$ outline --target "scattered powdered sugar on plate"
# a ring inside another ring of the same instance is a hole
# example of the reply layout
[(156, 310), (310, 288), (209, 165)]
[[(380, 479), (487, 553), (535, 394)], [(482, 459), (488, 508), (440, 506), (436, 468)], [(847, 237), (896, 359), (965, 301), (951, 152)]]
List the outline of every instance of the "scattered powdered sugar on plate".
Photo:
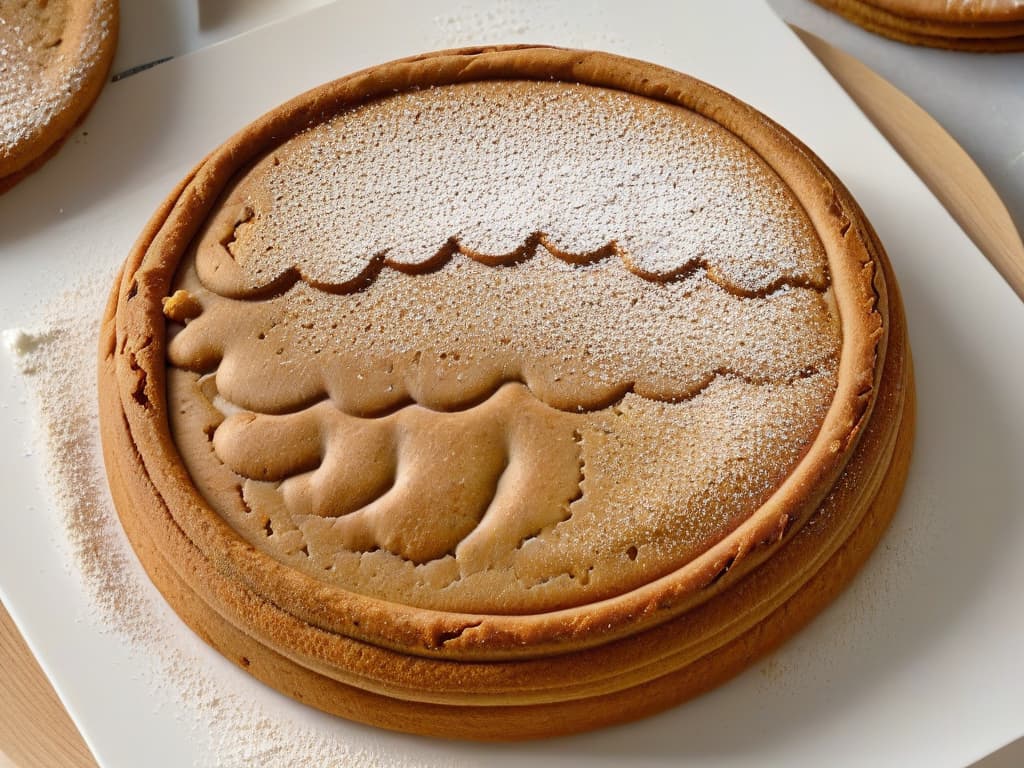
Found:
[(89, 612), (80, 618), (102, 633), (113, 633), (123, 641), (134, 661), (133, 676), (143, 676), (154, 693), (154, 704), (168, 704), (206, 746), (206, 755), (196, 765), (223, 768), (303, 768), (314, 765), (399, 767), (425, 765), (449, 765), (449, 761), (412, 756), (401, 748), (389, 749), (380, 733), (361, 733), (362, 729), (339, 720), (328, 729), (307, 720), (288, 712), (296, 706), (285, 700), (260, 703), (245, 688), (255, 684), (245, 673), (203, 657), (192, 634), (174, 615), (150, 583), (122, 531), (108, 491), (100, 444), (95, 369), (101, 311), (114, 274), (101, 271), (46, 304), (47, 309), (25, 327), (2, 332), (3, 347), (24, 379), (35, 411), (37, 446), (50, 486), (55, 521), (54, 540), (65, 552), (69, 569), (78, 574)]
[(52, 337), (47, 333), (32, 333), (15, 327), (14, 329), (6, 329), (0, 334), (4, 347), (20, 373), (25, 374), (35, 373), (35, 352)]
[[(562, 3), (543, 0), (526, 4), (513, 0), (499, 0), (491, 3), (465, 3), (452, 13), (434, 17), (435, 31), (434, 47), (440, 49), (482, 44), (506, 43), (520, 41), (537, 43), (555, 41), (564, 46), (587, 48), (616, 49), (624, 44), (623, 38), (608, 31), (602, 32), (596, 39), (593, 35), (581, 36), (571, 23), (569, 14), (552, 12), (558, 10)], [(554, 28), (550, 21), (554, 17), (561, 21)]]

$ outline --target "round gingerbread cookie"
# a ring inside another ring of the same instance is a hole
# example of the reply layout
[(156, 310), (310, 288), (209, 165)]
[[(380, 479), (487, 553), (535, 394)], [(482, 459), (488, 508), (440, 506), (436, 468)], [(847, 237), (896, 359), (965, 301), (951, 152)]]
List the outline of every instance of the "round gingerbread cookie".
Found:
[(146, 227), (111, 296), (101, 338), (101, 424), (111, 489), (125, 530), (152, 579), (190, 626), (243, 669), (291, 696), (342, 716), (390, 728), (449, 737), (508, 739), (556, 735), (640, 717), (719, 684), (798, 629), (850, 579), (881, 535), (903, 487), (913, 428), (913, 386), (901, 301), (884, 249), (843, 185), (802, 144), (755, 110), (707, 84), (664, 68), (607, 54), (514, 46), (427, 54), (356, 73), (298, 97), (238, 133), (182, 182)]
[(114, 55), (118, 26), (118, 0), (0, 0), (0, 192), (7, 190), (46, 161), (56, 150), (92, 105), (103, 86)]

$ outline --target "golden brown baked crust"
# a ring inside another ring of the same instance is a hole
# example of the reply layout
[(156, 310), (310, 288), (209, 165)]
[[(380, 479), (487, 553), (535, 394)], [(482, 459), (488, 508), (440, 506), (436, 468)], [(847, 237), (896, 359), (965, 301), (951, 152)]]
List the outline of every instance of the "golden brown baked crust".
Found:
[[(804, 622), (855, 571), (895, 507), (909, 455), (909, 362), (899, 300), (881, 248), (847, 192), (806, 148), (757, 112), (703, 83), (662, 68), (609, 55), (540, 48), (466, 50), (416, 57), (358, 73), (301, 96), (250, 126), (199, 165), (154, 217), (125, 266), (105, 318), (100, 359), (102, 430), (111, 486), (126, 530), (151, 575), (176, 609), (217, 648), (246, 656), (243, 666), (287, 693), (334, 712), (388, 727), (478, 738), (511, 738), (579, 730), (666, 706), (729, 676)], [(622, 91), (693, 110), (736, 136), (769, 165), (802, 206), (827, 256), (830, 292), (843, 331), (834, 395), (814, 440), (769, 497), (732, 530), (672, 571), (590, 602), (530, 613), (449, 611), (386, 600), (319, 580), (254, 547), (209, 506), (183, 465), (168, 413), (167, 342), (164, 314), (179, 322), (197, 317), (191, 294), (172, 295), (181, 261), (237, 173), (295, 134), (375, 97), (422, 86), (494, 80), (558, 80)], [(401, 718), (413, 710), (426, 718), (417, 725)], [(611, 701), (629, 702), (629, 709), (601, 709)], [(568, 715), (552, 719), (546, 713), (555, 706)]]
[(814, 0), (819, 4), (838, 13), (853, 22), (873, 32), (902, 42), (924, 46), (976, 52), (1007, 52), (1024, 50), (1024, 5), (1010, 0), (963, 0), (957, 3), (946, 0)]
[(0, 0), (0, 168), (0, 192), (7, 190), (38, 167), (55, 153), (76, 124), (83, 118), (97, 97), (106, 79), (115, 52), (118, 28), (118, 0), (60, 0), (21, 2), (14, 0)]

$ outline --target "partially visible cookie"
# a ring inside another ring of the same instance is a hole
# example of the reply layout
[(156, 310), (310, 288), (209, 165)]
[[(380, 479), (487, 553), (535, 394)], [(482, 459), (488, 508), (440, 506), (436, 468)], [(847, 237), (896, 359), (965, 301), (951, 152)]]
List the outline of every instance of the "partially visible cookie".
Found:
[(902, 42), (932, 47), (981, 52), (1024, 51), (1024, 2), (1020, 0), (814, 0), (819, 4), (839, 14), (870, 31)]
[(115, 52), (118, 24), (118, 0), (0, 0), (0, 193), (4, 192), (38, 167), (53, 154), (96, 99), (107, 76)]

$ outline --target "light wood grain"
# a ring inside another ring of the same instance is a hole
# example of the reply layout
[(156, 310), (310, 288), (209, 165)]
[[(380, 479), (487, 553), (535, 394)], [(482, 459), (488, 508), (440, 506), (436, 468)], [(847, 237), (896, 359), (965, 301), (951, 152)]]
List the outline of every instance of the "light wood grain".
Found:
[(810, 33), (797, 27), (792, 28), (934, 194), (976, 245), (1020, 297), (1024, 301), (1024, 244), (1006, 207), (977, 165), (950, 135), (927, 112), (857, 59)]
[[(931, 189), (1020, 296), (1024, 299), (1024, 246), (1005, 207), (978, 168), (952, 138), (921, 108), (859, 61), (801, 29), (795, 31)], [(64, 768), (95, 768), (96, 762), (8, 616), (0, 604), (0, 692), (0, 768), (34, 768), (52, 766)]]
[(39, 768), (53, 766), (63, 768), (96, 768), (96, 762), (32, 654), (17, 631), (5, 608), (0, 603), (0, 689), (3, 693), (0, 697), (0, 767)]

